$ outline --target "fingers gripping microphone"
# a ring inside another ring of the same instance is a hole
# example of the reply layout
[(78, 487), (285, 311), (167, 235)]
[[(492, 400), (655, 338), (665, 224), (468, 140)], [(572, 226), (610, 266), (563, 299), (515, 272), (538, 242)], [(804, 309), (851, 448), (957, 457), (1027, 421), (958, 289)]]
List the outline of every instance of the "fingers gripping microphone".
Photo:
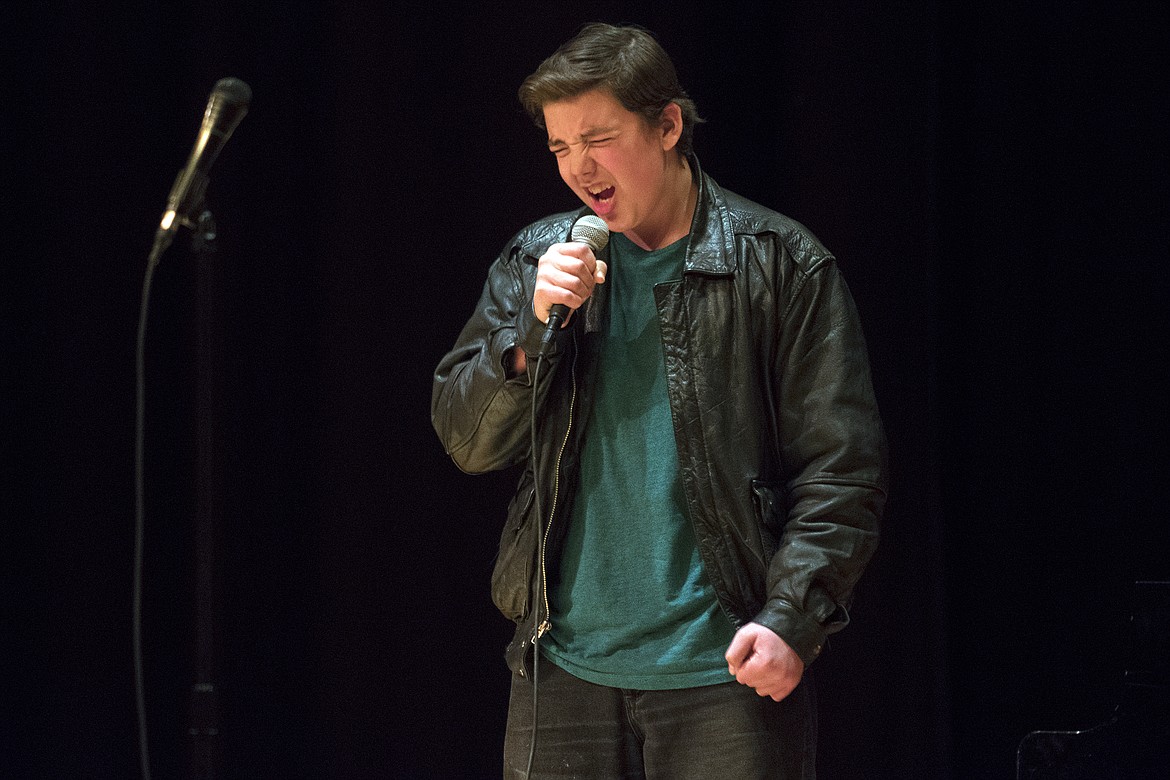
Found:
[(252, 93), (247, 84), (235, 78), (224, 78), (217, 82), (211, 94), (205, 111), (201, 128), (186, 166), (179, 173), (170, 192), (158, 232), (159, 238), (172, 235), (181, 225), (191, 225), (198, 216), (196, 212), (202, 209), (203, 198), (208, 182), (208, 171), (226, 142), (247, 112)]
[[(586, 244), (597, 255), (607, 246), (609, 239), (609, 230), (604, 220), (595, 215), (589, 214), (581, 217), (573, 224), (570, 236), (572, 241)], [(555, 338), (555, 335), (569, 315), (569, 307), (560, 303), (551, 305), (546, 330), (541, 342), (540, 355), (547, 355)]]

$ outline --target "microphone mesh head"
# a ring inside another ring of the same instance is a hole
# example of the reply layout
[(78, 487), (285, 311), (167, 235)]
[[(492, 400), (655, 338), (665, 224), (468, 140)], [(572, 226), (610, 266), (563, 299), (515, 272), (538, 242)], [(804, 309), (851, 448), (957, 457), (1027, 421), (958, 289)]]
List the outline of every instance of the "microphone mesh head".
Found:
[(604, 220), (595, 215), (586, 215), (579, 218), (574, 224), (571, 230), (571, 241), (586, 243), (596, 254), (607, 246), (609, 239), (609, 230)]
[(213, 94), (218, 95), (227, 105), (249, 105), (252, 98), (252, 90), (245, 82), (233, 77), (226, 77), (218, 81), (213, 90)]

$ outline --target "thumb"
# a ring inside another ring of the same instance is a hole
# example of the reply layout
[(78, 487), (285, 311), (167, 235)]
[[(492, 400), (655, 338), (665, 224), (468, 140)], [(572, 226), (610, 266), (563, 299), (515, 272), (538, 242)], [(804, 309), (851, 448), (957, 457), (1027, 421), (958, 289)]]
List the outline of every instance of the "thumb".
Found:
[(607, 266), (606, 261), (598, 260), (595, 267), (594, 276), (596, 283), (604, 283), (607, 275)]
[(729, 673), (733, 675), (737, 674), (740, 665), (744, 663), (752, 653), (754, 644), (752, 635), (748, 632), (738, 631), (734, 636), (725, 654), (729, 667)]

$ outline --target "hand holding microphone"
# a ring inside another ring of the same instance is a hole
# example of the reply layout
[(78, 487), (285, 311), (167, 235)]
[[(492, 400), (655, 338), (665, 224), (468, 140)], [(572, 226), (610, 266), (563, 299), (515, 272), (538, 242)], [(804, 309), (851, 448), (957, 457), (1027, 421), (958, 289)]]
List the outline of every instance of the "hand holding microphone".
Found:
[(548, 325), (541, 346), (541, 355), (547, 354), (557, 332), (568, 318), (570, 311), (577, 309), (591, 296), (596, 285), (604, 282), (607, 270), (606, 263), (595, 256), (604, 249), (609, 239), (609, 232), (604, 220), (594, 215), (586, 215), (576, 220), (571, 231), (571, 242), (551, 245), (539, 262), (533, 302), (535, 315)]

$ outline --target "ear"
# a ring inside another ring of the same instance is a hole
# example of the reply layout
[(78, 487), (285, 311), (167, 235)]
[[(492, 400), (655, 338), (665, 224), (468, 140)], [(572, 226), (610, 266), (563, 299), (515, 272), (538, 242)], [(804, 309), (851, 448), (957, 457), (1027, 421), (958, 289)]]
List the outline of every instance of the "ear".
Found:
[(683, 129), (683, 122), (680, 106), (674, 102), (670, 102), (662, 110), (659, 121), (659, 127), (664, 151), (669, 151), (677, 145)]

